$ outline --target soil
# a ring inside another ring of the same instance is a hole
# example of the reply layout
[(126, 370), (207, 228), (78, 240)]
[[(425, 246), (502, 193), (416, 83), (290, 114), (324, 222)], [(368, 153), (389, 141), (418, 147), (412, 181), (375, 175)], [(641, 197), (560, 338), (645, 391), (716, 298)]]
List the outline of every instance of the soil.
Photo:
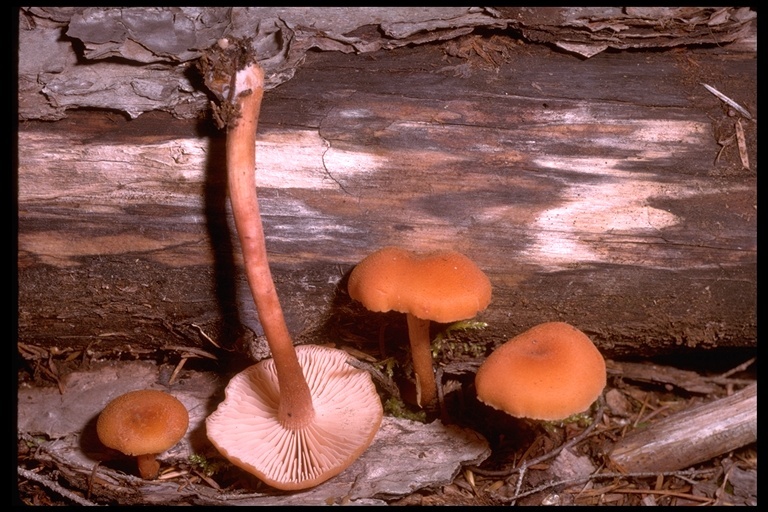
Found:
[[(394, 345), (405, 329), (397, 315), (386, 316), (379, 328), (388, 359), (395, 362), (392, 382), (383, 373), (377, 377), (382, 400), (392, 404), (390, 389), (399, 389), (406, 403), (386, 412), (429, 422), (435, 418), (479, 431), (490, 443), (491, 456), (478, 466), (464, 467), (451, 484), (422, 488), (408, 495), (382, 498), (390, 505), (503, 505), (571, 504), (584, 505), (673, 505), (756, 504), (757, 443), (728, 452), (683, 471), (622, 475), (613, 468), (607, 456), (614, 444), (636, 429), (651, 425), (677, 411), (724, 396), (756, 380), (754, 359), (743, 360), (737, 371), (728, 371), (741, 354), (733, 354), (734, 360), (700, 362), (688, 378), (706, 386), (697, 388), (688, 381), (676, 381), (674, 368), (663, 363), (685, 366), (679, 361), (661, 361), (637, 363), (649, 365), (641, 381), (636, 373), (624, 375), (611, 372), (599, 412), (596, 405), (585, 415), (560, 424), (517, 419), (478, 403), (474, 396), (473, 377), (481, 358), (477, 351), (477, 329), (436, 330), (435, 349), (445, 407), (422, 411), (408, 403), (410, 378), (406, 351)], [(212, 345), (196, 350), (188, 346), (170, 346), (160, 349), (124, 346), (111, 352), (77, 348), (47, 349), (22, 343), (18, 356), (20, 385), (57, 388), (65, 374), (92, 365), (95, 361), (152, 360), (165, 368), (165, 373), (187, 378), (191, 373), (222, 369)], [(98, 493), (99, 486), (88, 487), (66, 477), (66, 467), (34, 449), (33, 436), (19, 431), (18, 444), (19, 490), (18, 501), (27, 505), (67, 505), (80, 502), (102, 504), (137, 504), (131, 498)], [(163, 470), (169, 479), (235, 492), (252, 492), (255, 481), (222, 460), (218, 471), (209, 475), (190, 462), (181, 462)], [(357, 353), (360, 357), (382, 363), (379, 347), (366, 346), (367, 354), (341, 341), (337, 345)], [(178, 365), (182, 354), (210, 355), (189, 358), (186, 365)], [(354, 340), (358, 336), (349, 330), (338, 339)], [(172, 504), (196, 504), (187, 497)], [(567, 484), (574, 475), (584, 477), (575, 484)], [(131, 468), (115, 467), (117, 474)], [(259, 492), (271, 492), (259, 485)], [(689, 391), (702, 388), (706, 393)], [(568, 449), (557, 453), (566, 444)]]

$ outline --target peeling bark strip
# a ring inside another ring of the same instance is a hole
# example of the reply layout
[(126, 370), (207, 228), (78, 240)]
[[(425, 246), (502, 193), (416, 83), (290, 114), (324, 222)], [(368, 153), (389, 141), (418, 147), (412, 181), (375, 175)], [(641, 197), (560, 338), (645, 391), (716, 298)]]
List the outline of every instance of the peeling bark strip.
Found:
[[(696, 45), (722, 45), (743, 39), (754, 48), (756, 12), (746, 7), (702, 8), (520, 8), (440, 7), (358, 8), (202, 7), (94, 8), (31, 7), (20, 10), (20, 119), (63, 119), (68, 109), (90, 107), (121, 110), (134, 118), (147, 111), (162, 110), (181, 118), (193, 118), (207, 109), (207, 99), (186, 66), (221, 37), (253, 38), (253, 49), (266, 73), (266, 90), (292, 79), (309, 49), (361, 54), (458, 38), (479, 30), (495, 30), (530, 41), (548, 43), (583, 57), (591, 57), (607, 49), (665, 48)], [(79, 65), (83, 59), (90, 62), (88, 66)]]
[[(674, 53), (602, 54), (586, 61), (549, 52), (520, 49), (497, 71), (466, 67), (467, 76), (460, 76), (435, 46), (376, 54), (375, 60), (335, 53), (313, 54), (295, 79), (272, 91), (264, 103), (258, 148), (263, 168), (258, 184), (273, 271), (289, 322), (305, 310), (317, 312), (315, 324), (290, 325), (293, 332), (317, 327), (346, 296), (338, 280), (370, 251), (392, 243), (416, 250), (451, 248), (466, 254), (486, 272), (495, 288), (492, 304), (478, 319), (490, 323), (484, 335), (499, 343), (537, 323), (562, 319), (584, 330), (608, 356), (635, 350), (640, 342), (648, 354), (680, 347), (755, 346), (756, 194), (755, 173), (743, 168), (735, 144), (712, 165), (720, 149), (710, 123), (733, 127), (733, 120)], [(20, 310), (29, 311), (20, 327), (27, 343), (62, 331), (54, 310), (72, 307), (64, 289), (29, 286), (39, 272), (75, 273), (102, 258), (127, 259), (194, 276), (206, 274), (225, 245), (214, 239), (224, 167), (222, 139), (201, 137), (190, 123), (147, 116), (128, 122), (85, 113), (59, 123), (22, 125), (19, 137)], [(734, 82), (718, 82), (718, 89), (752, 110), (756, 72), (753, 62), (704, 52), (686, 54), (714, 75), (733, 77)], [(162, 298), (179, 295), (170, 284), (152, 291), (157, 314), (173, 306)], [(756, 162), (754, 122), (743, 123), (751, 161)], [(199, 300), (217, 301), (212, 292), (197, 291)], [(45, 306), (49, 317), (34, 316)]]

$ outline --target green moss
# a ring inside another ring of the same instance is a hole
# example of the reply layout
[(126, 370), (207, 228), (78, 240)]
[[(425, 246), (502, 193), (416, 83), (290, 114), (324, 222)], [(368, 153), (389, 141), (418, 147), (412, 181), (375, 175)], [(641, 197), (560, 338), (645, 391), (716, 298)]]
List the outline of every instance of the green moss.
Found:
[(188, 459), (191, 465), (200, 472), (206, 476), (210, 477), (216, 474), (224, 465), (224, 463), (220, 461), (214, 462), (209, 461), (204, 455), (193, 454), (188, 457)]
[(420, 422), (426, 422), (426, 411), (414, 411), (408, 408), (403, 401), (393, 397), (391, 397), (385, 401), (383, 405), (385, 414), (394, 417), (407, 419)]
[(440, 354), (445, 358), (457, 359), (466, 356), (473, 358), (479, 358), (485, 353), (485, 346), (452, 338), (452, 334), (457, 331), (480, 330), (487, 328), (488, 323), (470, 320), (465, 320), (450, 324), (444, 330), (437, 334), (431, 345), (432, 355), (436, 360)]
[(374, 363), (373, 364), (376, 368), (386, 375), (391, 379), (394, 377), (394, 368), (399, 365), (397, 361), (394, 357), (390, 357)]

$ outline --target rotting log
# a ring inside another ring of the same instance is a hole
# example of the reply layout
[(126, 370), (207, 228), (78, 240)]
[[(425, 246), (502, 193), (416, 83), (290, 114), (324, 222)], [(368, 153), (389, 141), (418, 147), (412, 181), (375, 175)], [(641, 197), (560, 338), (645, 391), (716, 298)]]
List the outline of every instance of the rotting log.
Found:
[[(556, 319), (570, 322), (589, 334), (607, 356), (648, 355), (680, 348), (754, 347), (756, 343), (756, 125), (742, 119), (752, 169), (743, 169), (733, 137), (735, 117), (699, 83), (705, 80), (754, 113), (756, 98), (756, 64), (753, 55), (711, 49), (656, 52), (605, 53), (586, 60), (520, 44), (499, 68), (446, 56), (437, 45), (363, 55), (311, 54), (293, 79), (265, 96), (257, 145), (260, 198), (273, 271), (289, 325), (299, 335), (313, 333), (351, 311), (355, 320), (375, 324), (377, 316), (349, 307), (344, 278), (355, 263), (375, 249), (394, 243), (419, 251), (446, 247), (464, 252), (488, 273), (494, 287), (493, 302), (479, 318), (490, 324), (482, 336), (499, 343), (537, 323)], [(57, 123), (24, 122), (19, 128), (19, 340), (26, 343), (158, 346), (168, 342), (161, 325), (191, 325), (239, 312), (239, 320), (259, 331), (246, 292), (225, 198), (224, 135), (211, 129), (207, 121), (182, 121), (147, 113), (132, 121), (99, 112), (74, 112)]]

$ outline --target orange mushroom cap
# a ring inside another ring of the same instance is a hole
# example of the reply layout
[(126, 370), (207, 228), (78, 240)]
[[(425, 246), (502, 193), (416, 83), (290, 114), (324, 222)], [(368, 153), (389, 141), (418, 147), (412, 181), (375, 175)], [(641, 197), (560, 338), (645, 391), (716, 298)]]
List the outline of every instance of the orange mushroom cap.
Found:
[(138, 390), (121, 395), (108, 403), (99, 416), (97, 423), (97, 434), (104, 445), (130, 455), (158, 454), (165, 451), (175, 445), (186, 433), (189, 422), (188, 410), (178, 399), (167, 393), (157, 390)]
[(159, 465), (154, 459), (154, 455), (164, 452), (178, 443), (186, 433), (189, 423), (189, 415), (187, 409), (178, 399), (167, 393), (157, 390), (139, 390), (123, 394), (108, 403), (98, 417), (96, 428), (99, 439), (106, 446), (117, 450), (127, 455), (138, 457), (141, 476), (150, 479), (156, 477)]
[(341, 350), (312, 345), (296, 346), (296, 352), (311, 392), (315, 413), (311, 421), (299, 428), (285, 428), (278, 419), (280, 392), (273, 358), (261, 361), (233, 377), (226, 388), (225, 399), (206, 420), (207, 437), (224, 456), (236, 465), (276, 488), (284, 490), (305, 489), (319, 484), (340, 473), (356, 460), (369, 446), (378, 430), (383, 416), (383, 407), (369, 374), (348, 364), (350, 356)]
[(513, 338), (495, 350), (479, 368), (475, 381), (477, 395), (480, 401), (496, 409), (502, 410), (513, 416), (545, 420), (559, 420), (584, 411), (600, 396), (606, 384), (606, 368), (604, 359), (593, 343), (583, 332), (564, 322), (551, 322), (538, 325)]
[(419, 255), (398, 247), (385, 247), (373, 253), (360, 262), (350, 274), (348, 288), (350, 296), (364, 305), (367, 309), (377, 312), (396, 311), (410, 314), (422, 319), (446, 323), (471, 318), (487, 307), (491, 299), (491, 285), (489, 279), (469, 258), (455, 251), (440, 251)]

